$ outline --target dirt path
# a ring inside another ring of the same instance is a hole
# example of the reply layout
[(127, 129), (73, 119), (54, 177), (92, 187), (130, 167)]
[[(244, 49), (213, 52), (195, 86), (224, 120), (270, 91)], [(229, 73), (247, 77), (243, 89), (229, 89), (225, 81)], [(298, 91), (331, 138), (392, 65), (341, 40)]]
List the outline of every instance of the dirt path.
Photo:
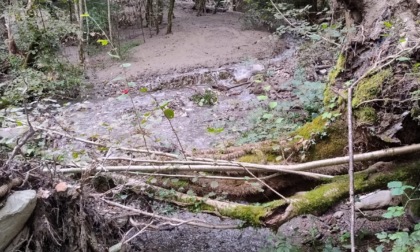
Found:
[[(146, 43), (131, 49), (126, 61), (133, 64), (127, 71), (127, 75), (139, 78), (154, 75), (181, 72), (202, 67), (216, 67), (235, 62), (264, 58), (272, 56), (278, 42), (267, 32), (241, 29), (241, 13), (228, 12), (213, 14), (197, 17), (192, 9), (192, 2), (182, 2), (176, 6), (173, 30), (173, 34), (166, 35), (166, 26), (162, 27), (161, 33), (150, 38), (146, 33)], [(121, 62), (111, 61), (106, 53), (90, 59), (89, 64), (95, 68), (95, 79), (102, 81), (113, 79), (122, 73), (120, 66)], [(141, 35), (134, 40), (143, 40)]]

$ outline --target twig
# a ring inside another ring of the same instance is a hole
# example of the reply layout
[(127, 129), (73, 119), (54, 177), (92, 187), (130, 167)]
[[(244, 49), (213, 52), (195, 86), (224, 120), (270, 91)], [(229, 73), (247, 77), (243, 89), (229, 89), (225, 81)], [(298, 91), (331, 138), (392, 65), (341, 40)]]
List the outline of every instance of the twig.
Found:
[(389, 102), (387, 101), (403, 103), (411, 101), (416, 101), (420, 100), (420, 98), (411, 98), (402, 100), (389, 98), (380, 98), (376, 99), (373, 99), (364, 101), (356, 105), (355, 108), (357, 108), (364, 104), (370, 103), (373, 102), (380, 102), (378, 101)]
[(26, 85), (24, 91), (23, 89), (22, 94), (24, 97), (23, 101), (24, 103), (24, 109), (26, 117), (27, 122), (29, 129), (25, 134), (21, 141), (18, 140), (18, 144), (16, 145), (7, 161), (3, 165), (2, 169), (6, 169), (10, 164), (16, 155), (18, 151), (21, 152), (21, 148), (35, 133), (35, 131), (29, 119), (29, 116), (27, 108), (26, 97), (25, 98), (26, 93), (29, 88), (29, 84), (24, 77), (23, 80), (25, 84)]
[(227, 87), (227, 90), (229, 90), (239, 87), (249, 84), (251, 84), (251, 82), (247, 81), (249, 82), (245, 82), (231, 87)]
[(67, 138), (81, 142), (92, 145), (108, 148), (112, 148), (121, 150), (126, 151), (142, 153), (147, 154), (153, 154), (153, 155), (169, 157), (174, 159), (178, 158), (178, 155), (163, 152), (157, 151), (148, 150), (131, 148), (122, 147), (114, 146), (110, 146), (108, 145), (95, 142), (81, 138), (72, 136), (68, 134), (60, 132), (53, 130), (47, 129), (40, 127), (34, 127), (35, 129), (47, 132), (47, 133), (59, 135)]
[(348, 95), (347, 108), (348, 112), (347, 114), (348, 128), (348, 144), (349, 166), (348, 172), (349, 176), (349, 186), (350, 208), (350, 228), (351, 252), (355, 252), (356, 245), (355, 244), (355, 210), (354, 187), (354, 159), (353, 150), (354, 146), (353, 139), (353, 129), (352, 106), (352, 96), (353, 88), (348, 88)]
[[(166, 177), (185, 178), (192, 178), (211, 179), (231, 180), (245, 180), (247, 181), (258, 180), (253, 178), (237, 177), (219, 176), (215, 176), (195, 175), (175, 174), (152, 173), (139, 172), (132, 172), (132, 174), (140, 175), (157, 176)], [(276, 173), (271, 175), (262, 177), (257, 179), (264, 180), (270, 179), (281, 175), (278, 173)]]
[(141, 226), (147, 225), (151, 228), (159, 230), (162, 230), (161, 227), (164, 226), (168, 225), (172, 227), (181, 226), (179, 225), (189, 224), (187, 223), (192, 221), (193, 220), (182, 221), (184, 222), (174, 224), (174, 223), (169, 222), (165, 222), (157, 225), (149, 225), (144, 223), (138, 222), (137, 222), (131, 218), (130, 217), (129, 221), (131, 225), (136, 227)]
[[(171, 166), (173, 165), (163, 166), (156, 166), (150, 165), (136, 166), (132, 165), (128, 166), (107, 166), (97, 167), (93, 168), (97, 171), (116, 172), (130, 171), (149, 172), (153, 172), (157, 171), (166, 172), (198, 171), (215, 172), (239, 172), (243, 171), (243, 167), (253, 170), (257, 171), (270, 172), (281, 172), (288, 173), (305, 176), (317, 179), (330, 179), (334, 177), (329, 175), (293, 170), (289, 168), (279, 168), (274, 165), (257, 165), (246, 163), (241, 163), (237, 166), (227, 165), (197, 165), (195, 166), (187, 165)], [(81, 168), (66, 168), (58, 170), (56, 172), (67, 173), (79, 173), (88, 170), (92, 169), (89, 167), (83, 167)]]
[[(171, 128), (171, 129), (175, 136), (182, 153), (184, 159), (187, 160), (186, 152), (185, 151), (178, 135), (172, 123), (170, 118), (169, 118), (164, 114), (165, 119), (167, 120)], [(163, 113), (164, 113), (164, 109), (161, 105), (160, 107), (159, 104), (157, 100), (153, 95), (149, 93), (149, 96), (154, 100), (156, 104), (162, 112)]]
[(353, 88), (366, 77), (376, 72), (389, 65), (397, 59), (397, 58), (406, 53), (414, 50), (420, 48), (420, 44), (416, 44), (415, 46), (404, 49), (395, 54), (389, 56), (379, 61), (376, 61), (370, 69), (368, 70), (361, 76), (355, 81), (352, 84), (349, 88)]
[[(340, 157), (315, 161), (305, 163), (285, 165), (263, 165), (239, 162), (234, 162), (227, 164), (228, 161), (223, 162), (216, 165), (208, 165), (199, 169), (195, 168), (196, 170), (211, 171), (239, 171), (238, 168), (242, 171), (241, 165), (253, 170), (261, 170), (266, 171), (291, 173), (299, 175), (322, 178), (332, 178), (333, 176), (307, 172), (302, 174), (302, 171), (348, 163), (349, 161), (349, 156), (343, 156), (345, 157)], [(369, 161), (387, 157), (391, 157), (420, 151), (420, 143), (411, 145), (386, 149), (360, 154), (354, 154), (354, 162)], [(179, 166), (131, 166), (132, 171), (138, 170), (147, 171), (163, 170), (170, 171), (185, 170)], [(76, 168), (74, 169), (70, 168), (68, 169), (62, 169), (58, 171), (60, 172), (66, 173), (79, 172), (85, 168)], [(120, 171), (127, 168), (123, 166), (105, 166), (104, 169), (108, 169), (114, 171)], [(232, 166), (232, 164), (237, 164), (239, 167)]]
[[(142, 233), (150, 226), (153, 224), (154, 220), (152, 220), (149, 224), (145, 225), (141, 230), (131, 237), (123, 242), (123, 244), (126, 244), (127, 243)], [(131, 221), (131, 218), (130, 219)]]
[(253, 178), (257, 180), (262, 184), (264, 185), (273, 192), (277, 195), (284, 200), (285, 200), (286, 203), (290, 203), (290, 200), (285, 197), (270, 186), (262, 180), (254, 175), (250, 170), (245, 167), (243, 167)]

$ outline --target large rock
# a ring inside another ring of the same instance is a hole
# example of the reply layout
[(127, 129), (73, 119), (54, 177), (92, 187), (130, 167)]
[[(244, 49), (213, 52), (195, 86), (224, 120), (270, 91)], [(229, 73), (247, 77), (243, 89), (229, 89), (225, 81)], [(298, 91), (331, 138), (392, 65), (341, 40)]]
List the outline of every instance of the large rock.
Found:
[(251, 65), (239, 67), (235, 70), (233, 74), (234, 76), (234, 80), (239, 83), (245, 82), (248, 81), (251, 76), (256, 74), (263, 73), (265, 69), (264, 65), (260, 64), (255, 64)]
[(29, 217), (30, 217), (36, 205), (36, 191), (32, 190), (27, 190), (23, 191), (19, 191), (15, 192), (9, 196), (6, 202), (4, 207), (0, 209), (0, 251), (3, 251), (16, 235), (21, 231)]
[(3, 139), (11, 139), (19, 137), (29, 130), (29, 127), (27, 126), (17, 126), (19, 127), (9, 128), (0, 128), (0, 140)]
[(393, 204), (393, 197), (390, 190), (382, 190), (380, 191), (374, 192), (360, 197), (360, 201), (355, 203), (355, 208), (358, 209), (362, 210), (363, 209), (368, 210), (379, 209)]

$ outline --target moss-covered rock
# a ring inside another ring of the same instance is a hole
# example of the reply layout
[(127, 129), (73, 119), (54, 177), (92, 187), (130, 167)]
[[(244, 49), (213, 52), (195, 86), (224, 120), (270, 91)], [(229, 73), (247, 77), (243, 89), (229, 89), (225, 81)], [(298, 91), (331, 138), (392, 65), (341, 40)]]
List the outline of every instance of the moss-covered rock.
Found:
[(319, 160), (331, 158), (344, 155), (344, 150), (348, 143), (347, 136), (347, 126), (341, 121), (336, 121), (330, 126), (326, 130), (325, 136), (316, 140), (316, 144), (311, 147), (308, 154), (308, 161)]
[(311, 122), (309, 122), (304, 125), (291, 134), (293, 136), (300, 136), (307, 140), (314, 136), (314, 135), (318, 135), (325, 131), (328, 120), (327, 119), (323, 119), (322, 116), (318, 116)]
[(385, 69), (361, 81), (357, 86), (354, 92), (354, 94), (352, 102), (352, 106), (354, 107), (358, 106), (362, 102), (370, 100), (375, 99), (380, 91), (382, 86), (384, 82), (392, 76), (392, 72), (391, 69)]
[[(329, 72), (327, 85), (324, 92), (324, 97), (323, 101), (326, 108), (337, 95), (331, 90), (331, 87), (335, 86), (336, 79), (337, 77), (344, 69), (346, 61), (346, 57), (342, 54), (340, 54), (336, 62), (336, 64), (334, 68)], [(342, 99), (340, 96), (337, 101), (338, 106), (342, 101)]]
[(307, 159), (309, 161), (317, 160), (335, 157), (343, 155), (343, 150), (347, 145), (347, 128), (344, 122), (340, 120), (338, 120), (330, 124), (327, 119), (323, 119), (321, 115), (312, 121), (306, 124), (295, 131), (291, 136), (302, 136), (305, 140), (312, 139), (317, 143), (311, 147), (308, 152)]
[(357, 120), (357, 123), (360, 124), (367, 124), (371, 125), (375, 123), (377, 119), (377, 113), (375, 109), (371, 107), (361, 107), (363, 108), (359, 108), (353, 112)]

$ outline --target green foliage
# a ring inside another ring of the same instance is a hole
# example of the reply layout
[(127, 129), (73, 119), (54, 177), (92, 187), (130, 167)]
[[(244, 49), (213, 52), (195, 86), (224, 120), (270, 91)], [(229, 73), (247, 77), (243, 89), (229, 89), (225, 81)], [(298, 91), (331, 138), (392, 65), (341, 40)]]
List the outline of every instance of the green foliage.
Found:
[(58, 56), (62, 38), (77, 31), (77, 26), (68, 23), (67, 17), (63, 11), (53, 6), (49, 6), (46, 10), (42, 4), (36, 4), (28, 11), (22, 6), (17, 3), (9, 7), (8, 12), (13, 18), (12, 29), (18, 49), (26, 55), (8, 55), (7, 50), (0, 50), (0, 58), (9, 61), (11, 68), (9, 80), (1, 87), (2, 100), (5, 100), (12, 104), (19, 104), (25, 98), (32, 100), (45, 96), (56, 96), (64, 98), (72, 98), (77, 96), (81, 83), (82, 71), (79, 67), (71, 65)]
[[(7, 83), (9, 84), (4, 86), (3, 95), (2, 99), (7, 101), (11, 104), (17, 105), (25, 99), (33, 100), (39, 97), (52, 96), (67, 98), (72, 98), (77, 96), (81, 83), (82, 70), (80, 68), (67, 64), (56, 62), (56, 69), (52, 72), (44, 72), (31, 68), (23, 69), (18, 72), (14, 72), (16, 77)], [(50, 65), (51, 68), (55, 66)]]
[(279, 234), (280, 235), (269, 237), (270, 243), (273, 245), (268, 246), (265, 248), (260, 251), (262, 252), (298, 252), (302, 250), (297, 246), (291, 243), (291, 241), (284, 236)]
[(218, 134), (224, 131), (224, 128), (220, 127), (219, 128), (215, 127), (208, 127), (207, 130), (208, 133), (214, 134)]
[(200, 93), (194, 94), (191, 98), (191, 100), (200, 106), (212, 106), (216, 104), (218, 100), (218, 98), (217, 93), (209, 89), (206, 89), (204, 93)]
[[(392, 243), (392, 252), (420, 251), (420, 224), (416, 224), (412, 233), (407, 232), (398, 230), (396, 233), (389, 233), (385, 232), (377, 233), (376, 236), (382, 244), (374, 249), (370, 248), (368, 252), (379, 252), (384, 250), (384, 244)], [(412, 186), (403, 184), (401, 181), (390, 181), (387, 185), (390, 190), (392, 195), (397, 196), (404, 195), (407, 199), (405, 206), (394, 206), (388, 207), (387, 211), (382, 216), (383, 218), (390, 219), (397, 218), (403, 216), (407, 207), (408, 203), (414, 200), (419, 200), (420, 198), (414, 198), (414, 193), (409, 194), (405, 191), (409, 190), (413, 192), (419, 191), (418, 187), (416, 188)]]
[(164, 109), (163, 112), (166, 118), (170, 120), (171, 119), (173, 119), (175, 115), (174, 116), (174, 111), (172, 109), (166, 108), (168, 109)]
[[(259, 105), (260, 106), (250, 114), (249, 119), (251, 126), (250, 130), (244, 133), (238, 143), (239, 144), (277, 138), (284, 133), (293, 131), (304, 122), (316, 117), (322, 111), (323, 103), (323, 92), (325, 88), (325, 83), (305, 81), (305, 73), (303, 69), (297, 69), (292, 80), (288, 84), (297, 98), (290, 101), (272, 101), (269, 97), (270, 85), (265, 85), (262, 90), (266, 93), (256, 97)], [(300, 107), (304, 109), (305, 113), (296, 113), (289, 111), (294, 107)], [(337, 117), (337, 112), (333, 114)]]
[(409, 189), (412, 190), (416, 188), (414, 187), (409, 185), (405, 185), (400, 181), (391, 181), (393, 182), (389, 182), (387, 186), (391, 190), (391, 194), (394, 196), (404, 195), (405, 194), (405, 190)]
[(294, 89), (293, 93), (299, 98), (297, 103), (307, 111), (310, 117), (309, 119), (312, 119), (318, 116), (321, 111), (323, 107), (323, 93), (325, 89), (325, 83), (319, 82), (314, 82), (306, 81), (305, 77), (305, 73), (303, 69), (297, 69), (294, 75), (294, 79), (290, 82), (290, 86)]
[[(88, 35), (95, 37), (102, 34), (102, 30), (108, 30), (109, 28), (108, 15), (108, 8), (107, 1), (97, 0), (88, 0), (90, 1), (86, 1), (88, 13), (89, 13), (88, 16), (95, 20), (96, 24), (92, 22), (88, 22), (88, 28), (90, 33), (92, 33)], [(119, 6), (112, 1), (110, 7), (111, 13), (115, 13), (119, 11)], [(82, 16), (87, 17), (84, 13)]]

